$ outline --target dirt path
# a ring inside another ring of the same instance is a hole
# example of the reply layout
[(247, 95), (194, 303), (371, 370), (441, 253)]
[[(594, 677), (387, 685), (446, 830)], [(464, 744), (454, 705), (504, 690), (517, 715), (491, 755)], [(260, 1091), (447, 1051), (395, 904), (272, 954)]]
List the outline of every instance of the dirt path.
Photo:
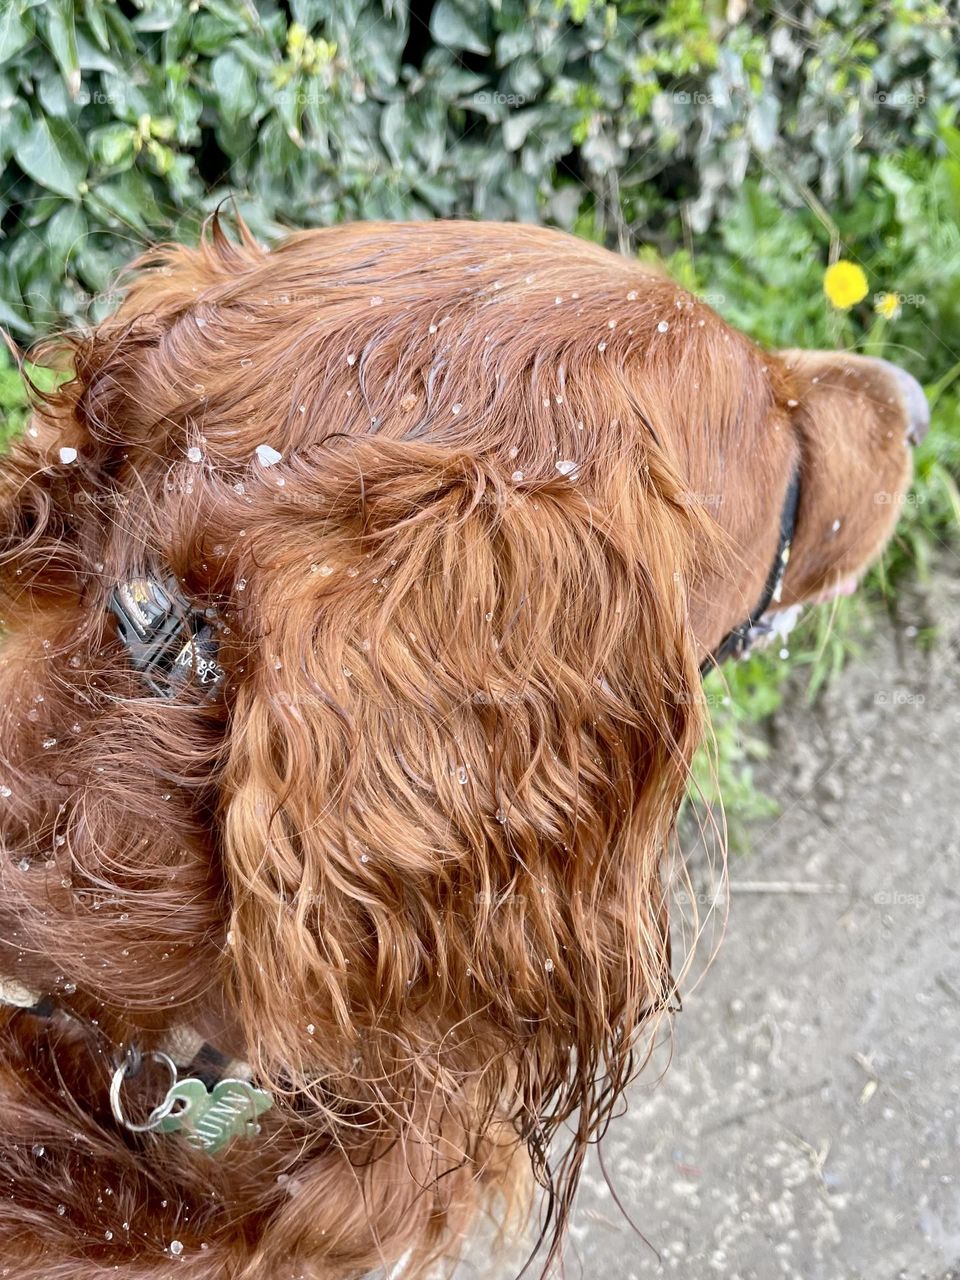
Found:
[[(632, 1088), (627, 1114), (613, 1124), (604, 1144), (604, 1164), (621, 1201), (663, 1261), (628, 1227), (593, 1161), (579, 1200), (564, 1274), (589, 1280), (639, 1280), (666, 1275), (691, 1280), (958, 1280), (960, 1256), (960, 744), (960, 583), (942, 573), (930, 588), (904, 605), (901, 626), (882, 624), (862, 660), (849, 669), (814, 710), (797, 701), (774, 722), (776, 750), (760, 781), (777, 796), (783, 812), (754, 831), (752, 854), (733, 863), (729, 926), (717, 958), (677, 1021), (672, 1065), (658, 1084), (651, 1073)], [(922, 653), (907, 623), (923, 624), (936, 617), (941, 633), (933, 653)], [(757, 881), (819, 885), (819, 893), (757, 892)], [(463, 1272), (494, 1280), (489, 1268)]]

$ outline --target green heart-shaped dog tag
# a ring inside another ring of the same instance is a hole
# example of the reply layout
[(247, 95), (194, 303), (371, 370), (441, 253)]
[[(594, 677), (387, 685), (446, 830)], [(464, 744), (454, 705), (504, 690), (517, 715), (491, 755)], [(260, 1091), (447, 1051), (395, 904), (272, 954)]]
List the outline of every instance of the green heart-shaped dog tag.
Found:
[(158, 1127), (161, 1132), (181, 1132), (189, 1144), (212, 1155), (216, 1154), (235, 1137), (254, 1138), (260, 1131), (258, 1117), (272, 1106), (273, 1100), (270, 1094), (241, 1079), (226, 1079), (218, 1082), (210, 1091), (200, 1079), (189, 1077), (178, 1081), (171, 1087), (162, 1107), (167, 1112)]

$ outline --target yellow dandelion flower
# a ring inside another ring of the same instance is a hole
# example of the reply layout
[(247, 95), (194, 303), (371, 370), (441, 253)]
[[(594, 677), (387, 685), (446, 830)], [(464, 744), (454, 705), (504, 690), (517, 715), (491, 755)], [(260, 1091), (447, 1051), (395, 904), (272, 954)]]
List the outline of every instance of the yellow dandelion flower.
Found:
[(901, 313), (900, 301), (896, 293), (885, 291), (875, 296), (874, 309), (877, 314), (887, 320), (895, 320)]
[(828, 267), (824, 275), (823, 284), (824, 292), (834, 307), (845, 311), (866, 297), (869, 287), (866, 275), (858, 264), (842, 259)]

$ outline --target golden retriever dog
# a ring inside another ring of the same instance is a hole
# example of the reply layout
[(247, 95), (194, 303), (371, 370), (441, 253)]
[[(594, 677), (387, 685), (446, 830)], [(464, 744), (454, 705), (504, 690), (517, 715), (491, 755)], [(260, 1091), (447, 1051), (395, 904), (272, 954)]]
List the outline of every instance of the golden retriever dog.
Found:
[(296, 234), (270, 251), (214, 222), (198, 248), (162, 246), (136, 266), (117, 312), (94, 329), (48, 341), (34, 357), (64, 371), (57, 389), (37, 396), (31, 425), (0, 463), (0, 824), (0, 1253), (16, 1280), (344, 1280), (373, 1273), (414, 1278), (458, 1254), (476, 1217), (528, 1206), (532, 1180), (545, 1188), (539, 1235), (555, 1261), (588, 1144), (602, 1132), (636, 1070), (645, 1033), (677, 1000), (668, 911), (675, 820), (705, 723), (701, 670), (748, 647), (777, 611), (851, 587), (888, 538), (927, 416), (919, 385), (885, 361), (827, 352), (765, 352), (651, 268), (549, 229), (463, 222), (352, 225)]

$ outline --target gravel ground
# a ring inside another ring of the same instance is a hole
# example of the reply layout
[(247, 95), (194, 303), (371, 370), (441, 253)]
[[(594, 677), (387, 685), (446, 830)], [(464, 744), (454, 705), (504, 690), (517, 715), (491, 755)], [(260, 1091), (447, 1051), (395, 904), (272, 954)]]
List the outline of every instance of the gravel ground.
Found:
[[(758, 780), (779, 799), (780, 815), (754, 828), (751, 853), (732, 862), (729, 921), (718, 953), (677, 1019), (671, 1063), (662, 1078), (651, 1069), (632, 1088), (626, 1114), (613, 1123), (602, 1148), (615, 1199), (593, 1159), (579, 1196), (564, 1275), (589, 1280), (636, 1280), (672, 1276), (690, 1280), (960, 1280), (960, 811), (956, 748), (960, 735), (960, 587), (951, 568), (901, 605), (898, 624), (880, 623), (868, 649), (812, 709), (796, 698), (772, 725), (775, 752)], [(457, 1275), (508, 1280), (518, 1269), (477, 1259)], [(934, 618), (940, 631), (933, 653), (922, 651), (913, 635)]]

